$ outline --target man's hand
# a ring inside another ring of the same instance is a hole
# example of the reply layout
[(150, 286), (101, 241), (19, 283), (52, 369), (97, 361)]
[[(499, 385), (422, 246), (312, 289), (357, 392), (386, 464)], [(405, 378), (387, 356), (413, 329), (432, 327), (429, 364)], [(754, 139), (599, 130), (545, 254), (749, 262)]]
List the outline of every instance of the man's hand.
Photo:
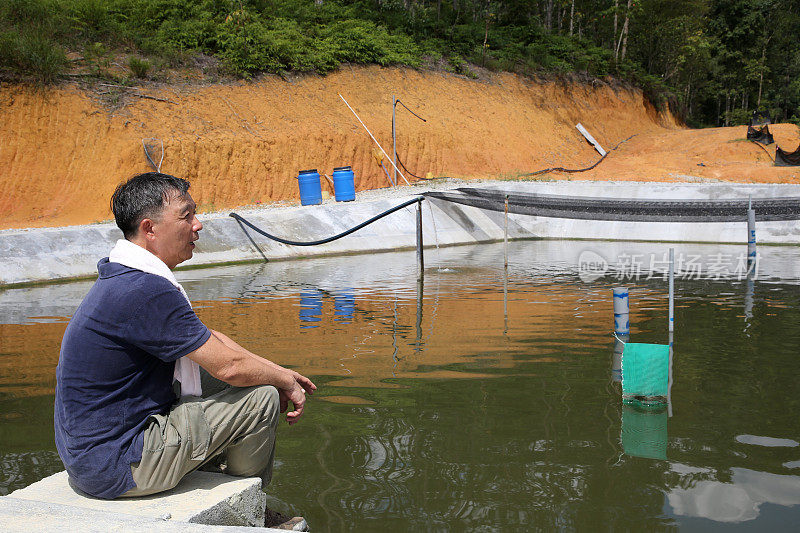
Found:
[(256, 385), (273, 385), (278, 389), (282, 414), (288, 409), (288, 403), (292, 402), (293, 410), (287, 414), (288, 424), (294, 424), (302, 414), (305, 403), (305, 393), (311, 394), (318, 388), (311, 380), (295, 371), (283, 367), (248, 351), (223, 334), (212, 330), (212, 335), (205, 344), (187, 356), (205, 369), (214, 377), (234, 386), (241, 387)]
[(310, 396), (317, 387), (311, 380), (292, 370), (285, 369), (291, 378), (291, 383), (288, 387), (279, 389), (280, 407), (280, 412), (283, 413), (288, 410), (288, 403), (291, 402), (293, 407), (292, 411), (287, 413), (286, 418), (290, 426), (296, 423), (303, 412), (306, 399), (306, 391)]

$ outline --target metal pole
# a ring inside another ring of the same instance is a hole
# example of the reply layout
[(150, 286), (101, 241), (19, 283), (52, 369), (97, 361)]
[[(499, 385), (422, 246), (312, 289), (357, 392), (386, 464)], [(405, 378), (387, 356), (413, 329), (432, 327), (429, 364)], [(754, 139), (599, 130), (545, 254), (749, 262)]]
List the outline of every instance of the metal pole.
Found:
[(507, 193), (505, 196), (505, 206), (504, 213), (505, 211), (504, 222), (504, 266), (507, 270), (508, 264), (508, 214), (509, 200), (509, 196)]
[(670, 333), (674, 331), (674, 248), (670, 248), (669, 251), (669, 317), (668, 330)]
[(416, 336), (415, 351), (421, 351), (422, 343), (422, 327), (423, 309), (424, 287), (424, 278), (420, 276), (417, 281), (417, 301), (416, 324)]
[(417, 203), (416, 232), (417, 236), (416, 245), (418, 268), (418, 276), (420, 280), (423, 277), (424, 273), (423, 241), (422, 220), (422, 200), (420, 199)]
[(507, 266), (504, 270), (503, 286), (504, 316), (504, 336), (508, 331), (508, 271)]
[(396, 139), (396, 128), (395, 124), (396, 114), (396, 99), (394, 95), (392, 97), (393, 102), (392, 109), (392, 127), (393, 149), (393, 180), (395, 185), (397, 182), (397, 162)]
[(756, 260), (756, 247), (755, 218), (755, 212), (752, 206), (752, 200), (750, 197), (747, 214), (748, 236), (748, 256), (747, 258), (748, 270), (751, 269)]

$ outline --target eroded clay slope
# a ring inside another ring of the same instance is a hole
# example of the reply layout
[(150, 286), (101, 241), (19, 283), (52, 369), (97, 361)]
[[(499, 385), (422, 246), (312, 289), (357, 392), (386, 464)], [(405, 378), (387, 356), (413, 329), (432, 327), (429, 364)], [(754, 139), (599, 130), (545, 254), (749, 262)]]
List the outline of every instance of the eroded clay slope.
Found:
[[(668, 151), (688, 149), (681, 136), (693, 134), (692, 145), (718, 142), (680, 127), (671, 116), (656, 113), (639, 92), (598, 86), (540, 83), (503, 73), (479, 81), (438, 72), (369, 67), (343, 69), (326, 77), (309, 76), (287, 81), (275, 76), (234, 85), (145, 87), (137, 91), (169, 101), (133, 97), (130, 104), (113, 112), (73, 85), (43, 91), (9, 86), (0, 89), (0, 228), (80, 224), (112, 218), (107, 201), (116, 184), (135, 173), (149, 170), (142, 148), (142, 138), (161, 138), (165, 151), (162, 171), (191, 179), (194, 198), (204, 211), (260, 202), (298, 200), (297, 174), (300, 169), (317, 168), (330, 174), (334, 166), (353, 165), (357, 190), (387, 186), (387, 180), (373, 155), (376, 147), (337, 94), (343, 94), (388, 152), (391, 144), (391, 100), (393, 94), (428, 121), (423, 123), (398, 106), (398, 152), (408, 167), (419, 175), (510, 178), (521, 172), (559, 165), (578, 167), (589, 165), (599, 157), (573, 126), (579, 121), (607, 148), (637, 133), (592, 173), (568, 176), (572, 179), (670, 179), (671, 174), (707, 175), (714, 158), (742, 152), (747, 163), (768, 169), (763, 176), (791, 182), (793, 170), (771, 170), (757, 148), (736, 145), (720, 155), (712, 150), (698, 162), (682, 152), (678, 155), (690, 163), (676, 165)], [(787, 126), (787, 132), (775, 131), (794, 150), (797, 134)], [(733, 136), (744, 137), (744, 128), (730, 129)]]

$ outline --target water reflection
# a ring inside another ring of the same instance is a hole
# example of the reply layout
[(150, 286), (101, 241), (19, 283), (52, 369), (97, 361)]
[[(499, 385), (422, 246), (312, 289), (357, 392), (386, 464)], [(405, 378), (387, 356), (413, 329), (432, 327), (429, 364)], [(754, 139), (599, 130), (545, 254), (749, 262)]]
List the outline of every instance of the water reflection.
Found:
[(656, 407), (646, 407), (625, 403), (622, 407), (621, 439), (624, 452), (629, 456), (656, 459), (666, 459), (668, 440), (667, 423), (668, 415), (666, 406)]
[(630, 336), (625, 334), (614, 336), (614, 346), (612, 352), (612, 359), (611, 378), (613, 382), (622, 383), (622, 357), (625, 345), (629, 340)]
[(356, 302), (354, 290), (351, 288), (345, 288), (336, 292), (334, 296), (334, 320), (344, 324), (348, 324), (352, 322), (355, 309), (355, 302)]
[[(320, 289), (314, 290), (306, 290), (301, 293), (299, 303), (300, 307), (299, 312), (299, 319), (303, 322), (320, 322), (322, 319), (323, 293)], [(318, 325), (310, 324), (302, 324), (301, 328), (314, 328)]]
[(747, 334), (753, 322), (753, 310), (755, 299), (755, 279), (756, 275), (754, 271), (749, 270), (745, 282), (744, 311), (744, 330)]
[[(227, 333), (248, 348), (314, 377), (321, 390), (311, 399), (303, 423), (279, 429), (278, 459), (270, 494), (307, 517), (315, 531), (343, 531), (594, 529), (600, 523), (611, 529), (645, 531), (684, 526), (690, 518), (756, 517), (745, 523), (763, 529), (771, 509), (762, 502), (778, 504), (800, 517), (790, 491), (797, 491), (798, 447), (766, 446), (773, 441), (756, 435), (798, 439), (800, 320), (800, 288), (794, 276), (800, 253), (787, 248), (768, 252), (775, 260), (760, 263), (773, 277), (759, 278), (759, 292), (753, 295), (743, 280), (677, 280), (675, 380), (669, 397), (676, 411), (640, 410), (620, 403), (621, 345), (608, 346), (613, 318), (608, 294), (620, 282), (611, 275), (583, 283), (575, 259), (590, 246), (604, 255), (641, 253), (653, 244), (545, 242), (509, 242), (509, 269), (503, 269), (502, 244), (427, 251), (424, 283), (417, 283), (414, 252), (227, 267), (178, 273), (204, 322)], [(0, 291), (0, 352), (0, 491), (18, 487), (60, 467), (52, 458), (52, 376), (65, 321), (91, 284)], [(665, 282), (661, 279), (630, 280), (632, 338), (645, 343), (664, 343), (667, 311)], [(735, 512), (720, 513), (717, 501), (735, 502)], [(749, 330), (742, 329), (742, 309), (750, 305)], [(705, 246), (704, 257), (728, 249)]]
[(736, 441), (746, 444), (768, 447), (795, 447), (800, 446), (800, 443), (792, 439), (779, 438), (751, 435), (745, 435), (736, 435)]
[(710, 480), (692, 482), (688, 488), (680, 487), (672, 489), (667, 495), (668, 501), (674, 513), (679, 516), (699, 517), (721, 522), (738, 522), (754, 520), (759, 514), (759, 506), (765, 502), (785, 506), (792, 506), (800, 504), (800, 476), (780, 475), (735, 467), (731, 469), (730, 482)]

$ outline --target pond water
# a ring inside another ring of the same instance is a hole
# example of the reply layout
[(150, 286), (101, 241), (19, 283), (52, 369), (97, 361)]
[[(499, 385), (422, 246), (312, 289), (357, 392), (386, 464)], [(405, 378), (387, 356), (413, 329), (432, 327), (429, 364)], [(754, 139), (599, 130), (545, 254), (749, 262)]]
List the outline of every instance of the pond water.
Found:
[[(685, 530), (790, 530), (800, 523), (800, 310), (800, 247), (762, 247), (757, 279), (742, 278), (737, 268), (745, 246), (675, 244), (678, 264), (672, 388), (669, 409), (643, 411), (622, 404), (618, 358), (614, 354), (612, 287), (630, 287), (632, 342), (667, 344), (667, 284), (660, 272), (668, 244), (560, 241), (517, 241), (509, 244), (509, 270), (503, 269), (503, 244), (428, 250), (423, 284), (418, 283), (414, 253), (405, 252), (214, 268), (178, 273), (202, 320), (257, 353), (311, 376), (319, 386), (300, 424), (280, 427), (274, 479), (268, 490), (272, 508), (306, 517), (314, 531), (558, 529)], [(90, 281), (0, 291), (0, 494), (6, 494), (62, 469), (52, 440), (53, 388), (60, 340), (69, 317), (91, 285)], [(609, 268), (581, 269), (585, 257), (602, 258)]]

